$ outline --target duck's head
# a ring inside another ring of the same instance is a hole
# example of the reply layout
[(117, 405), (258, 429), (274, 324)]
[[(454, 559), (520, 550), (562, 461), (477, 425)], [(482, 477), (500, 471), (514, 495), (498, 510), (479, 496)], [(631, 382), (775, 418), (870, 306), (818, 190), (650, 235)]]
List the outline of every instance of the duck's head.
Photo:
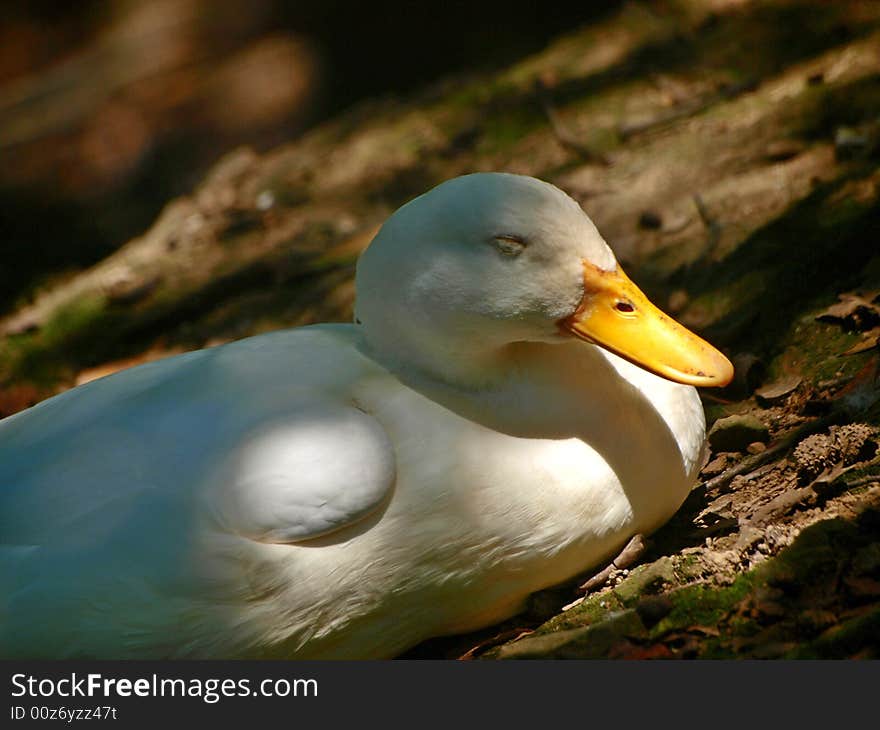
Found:
[(356, 315), (371, 345), (393, 361), (444, 377), (456, 369), (480, 368), (480, 359), (516, 342), (562, 342), (577, 339), (597, 345), (671, 381), (696, 386), (724, 386), (732, 379), (733, 367), (723, 354), (654, 306), (620, 268), (612, 252), (581, 207), (558, 188), (534, 178), (502, 173), (479, 173), (451, 179), (401, 207), (385, 223), (358, 263)]

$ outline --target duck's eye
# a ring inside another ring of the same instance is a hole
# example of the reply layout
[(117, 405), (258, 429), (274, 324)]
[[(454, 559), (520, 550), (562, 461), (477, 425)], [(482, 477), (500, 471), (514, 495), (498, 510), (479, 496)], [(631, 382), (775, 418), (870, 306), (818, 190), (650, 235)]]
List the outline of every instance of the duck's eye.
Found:
[(626, 300), (617, 300), (614, 306), (617, 311), (626, 314), (632, 313), (635, 311), (635, 307), (630, 301)]
[(494, 236), (492, 239), (493, 244), (499, 252), (506, 256), (515, 257), (522, 253), (526, 246), (526, 241), (519, 236), (508, 234)]

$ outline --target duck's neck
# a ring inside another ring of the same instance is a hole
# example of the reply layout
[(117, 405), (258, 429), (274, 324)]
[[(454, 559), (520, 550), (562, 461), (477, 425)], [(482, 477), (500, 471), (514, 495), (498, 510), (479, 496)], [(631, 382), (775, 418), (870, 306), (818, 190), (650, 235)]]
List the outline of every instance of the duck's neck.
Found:
[(615, 472), (626, 490), (642, 494), (661, 484), (692, 482), (699, 467), (704, 433), (703, 409), (694, 389), (664, 380), (592, 345), (575, 341), (563, 344), (521, 342), (493, 348), (489, 344), (463, 352), (432, 353), (427, 361), (415, 362), (376, 357), (406, 385), (456, 413), (493, 430), (524, 438), (557, 439), (578, 438), (600, 453)]

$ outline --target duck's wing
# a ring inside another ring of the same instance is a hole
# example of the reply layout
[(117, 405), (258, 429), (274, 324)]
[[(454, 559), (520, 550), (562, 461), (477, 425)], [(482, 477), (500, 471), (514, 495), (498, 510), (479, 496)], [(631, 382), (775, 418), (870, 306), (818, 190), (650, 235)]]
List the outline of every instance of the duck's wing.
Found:
[[(0, 656), (159, 656), (234, 653), (243, 634), (222, 629), (253, 597), (247, 573), (259, 556), (281, 554), (252, 541), (297, 543), (352, 525), (386, 503), (395, 485), (395, 451), (380, 421), (358, 409), (353, 394), (363, 378), (384, 377), (374, 364), (357, 354), (350, 331), (339, 325), (273, 333), (140, 366), (74, 389), (0, 422)], [(295, 562), (289, 551), (285, 565)]]
[(101, 536), (118, 531), (131, 543), (135, 534), (151, 533), (145, 515), (160, 510), (169, 515), (187, 514), (196, 520), (204, 507), (233, 533), (268, 542), (292, 542), (320, 536), (358, 520), (382, 504), (395, 482), (395, 450), (380, 422), (357, 407), (349, 388), (372, 367), (351, 346), (351, 337), (343, 326), (324, 326), (266, 335), (145, 365), (78, 388), (0, 422), (0, 545), (17, 547), (69, 543), (72, 535)]
[(374, 418), (353, 405), (347, 406), (323, 400), (304, 405), (291, 415), (261, 426), (248, 436), (226, 462), (220, 488), (209, 492), (213, 512), (227, 530), (260, 542), (289, 543), (316, 538), (346, 527), (368, 515), (386, 503), (395, 484), (396, 465), (393, 445), (381, 424)]

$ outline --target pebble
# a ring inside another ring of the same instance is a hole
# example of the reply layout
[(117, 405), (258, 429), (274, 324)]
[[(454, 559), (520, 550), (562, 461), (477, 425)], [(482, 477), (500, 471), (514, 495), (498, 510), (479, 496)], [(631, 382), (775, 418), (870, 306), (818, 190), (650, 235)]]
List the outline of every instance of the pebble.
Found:
[(715, 453), (746, 450), (748, 446), (756, 442), (766, 443), (769, 439), (769, 427), (753, 414), (740, 414), (718, 419), (711, 428), (708, 435), (710, 445)]
[(266, 211), (275, 206), (276, 202), (274, 194), (269, 190), (265, 190), (260, 192), (256, 199), (255, 203), (258, 210), (262, 211)]
[(868, 157), (873, 152), (877, 142), (866, 130), (860, 128), (840, 127), (835, 131), (834, 142), (837, 159), (855, 159)]

